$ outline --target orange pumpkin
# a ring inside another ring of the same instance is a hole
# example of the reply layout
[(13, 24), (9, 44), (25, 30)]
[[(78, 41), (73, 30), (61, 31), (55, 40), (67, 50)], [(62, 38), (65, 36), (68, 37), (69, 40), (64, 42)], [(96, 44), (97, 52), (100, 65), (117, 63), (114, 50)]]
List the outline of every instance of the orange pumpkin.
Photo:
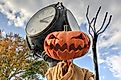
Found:
[(90, 40), (88, 36), (84, 33), (79, 31), (61, 31), (57, 32), (53, 32), (48, 35), (45, 39), (44, 44), (44, 48), (46, 52), (48, 55), (49, 56), (55, 59), (60, 60), (66, 60), (73, 59), (79, 57), (80, 57), (86, 54), (89, 49), (90, 45)]

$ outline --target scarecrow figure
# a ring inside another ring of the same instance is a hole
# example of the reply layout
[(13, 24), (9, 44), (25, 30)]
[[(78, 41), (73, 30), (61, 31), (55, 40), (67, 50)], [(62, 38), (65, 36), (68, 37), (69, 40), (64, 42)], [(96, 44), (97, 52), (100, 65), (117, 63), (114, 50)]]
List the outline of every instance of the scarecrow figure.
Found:
[(76, 21), (73, 15), (70, 10), (66, 9), (62, 4), (63, 3), (56, 3), (58, 4), (53, 4), (46, 7), (35, 13), (29, 21), (26, 27), (26, 31), (27, 35), (26, 39), (27, 39), (28, 46), (33, 53), (35, 55), (40, 58), (44, 58), (43, 59), (51, 64), (46, 74), (47, 79), (50, 80), (94, 80), (95, 77), (93, 73), (86, 69), (82, 68), (79, 67), (72, 62), (73, 59), (84, 56), (88, 51), (90, 46), (90, 40), (88, 36), (83, 32), (81, 32), (79, 26)]
[(88, 70), (83, 68), (81, 68), (77, 66), (74, 64), (73, 64), (72, 60), (69, 59), (71, 59), (78, 58), (76, 57), (81, 57), (85, 55), (89, 49), (90, 45), (90, 40), (88, 36), (84, 33), (80, 31), (60, 31), (56, 32), (53, 32), (48, 35), (45, 39), (44, 44), (44, 48), (49, 57), (50, 57), (57, 60), (64, 60), (56, 64), (56, 66), (49, 68), (46, 74), (47, 79), (50, 80), (94, 80), (94, 74)]
[(49, 68), (46, 74), (46, 76), (47, 80), (94, 80), (94, 74), (88, 70), (83, 68), (81, 68), (72, 63), (72, 61), (69, 65), (65, 62), (63, 61), (61, 62), (60, 62), (55, 66), (51, 68)]

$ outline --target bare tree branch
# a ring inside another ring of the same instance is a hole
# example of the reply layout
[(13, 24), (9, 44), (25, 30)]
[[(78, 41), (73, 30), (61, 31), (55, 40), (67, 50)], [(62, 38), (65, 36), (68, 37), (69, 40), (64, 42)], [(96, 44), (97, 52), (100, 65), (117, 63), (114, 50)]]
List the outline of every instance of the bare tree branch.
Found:
[(97, 33), (102, 30), (103, 27), (105, 23), (108, 13), (109, 12), (106, 12), (102, 25), (98, 31), (97, 32)]
[(96, 25), (97, 18), (100, 11), (101, 10), (101, 6), (100, 6), (96, 14), (96, 17), (95, 18), (93, 28), (94, 26), (94, 30), (96, 33), (95, 23)]
[(109, 20), (107, 24), (103, 30), (101, 32), (97, 33), (98, 35), (104, 32), (107, 28), (111, 21), (112, 17), (112, 16), (111, 14)]
[(18, 74), (25, 72), (26, 71), (18, 71), (20, 72), (15, 71), (11, 76), (9, 76), (8, 80), (10, 80), (10, 79)]
[[(97, 18), (101, 9), (101, 6), (99, 8), (98, 11), (97, 11), (96, 16), (92, 18), (91, 23), (88, 16), (88, 13), (89, 13), (89, 4), (87, 8), (87, 13), (86, 13), (86, 17), (89, 25), (89, 33), (91, 35), (92, 38), (93, 44), (92, 44), (92, 50), (93, 50), (93, 62), (94, 62), (95, 74), (96, 74), (96, 80), (99, 80), (98, 59), (97, 59), (98, 57), (97, 57), (97, 39), (98, 39), (98, 35), (104, 32), (110, 23), (112, 16), (111, 14), (109, 20), (106, 26), (104, 27), (104, 25), (106, 21), (107, 15), (108, 15), (108, 12), (107, 11), (104, 18), (104, 20), (100, 28), (99, 28), (99, 30), (96, 31), (95, 23), (96, 24)], [(92, 27), (92, 24), (93, 24), (93, 27)], [(91, 32), (91, 29), (92, 29), (92, 32)], [(103, 27), (105, 28), (103, 29)], [(103, 29), (103, 30), (102, 29)], [(92, 34), (93, 34), (93, 35)]]
[(91, 25), (92, 23), (95, 19), (94, 17), (91, 21)]
[(93, 39), (93, 35), (91, 33), (90, 27), (94, 33), (94, 30), (91, 25), (92, 21), (93, 23), (94, 17), (90, 23), (90, 21), (88, 16), (89, 8), (89, 4), (88, 6), (86, 16), (89, 26), (89, 33)]
[(93, 35), (91, 33), (90, 27), (91, 28), (90, 26), (89, 29), (89, 33), (93, 39)]

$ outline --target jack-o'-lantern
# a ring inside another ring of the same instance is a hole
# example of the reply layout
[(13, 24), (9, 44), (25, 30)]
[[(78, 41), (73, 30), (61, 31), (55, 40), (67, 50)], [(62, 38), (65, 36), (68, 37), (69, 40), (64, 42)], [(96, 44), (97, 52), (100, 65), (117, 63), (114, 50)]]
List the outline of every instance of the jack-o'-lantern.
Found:
[(90, 45), (90, 40), (88, 36), (83, 32), (77, 31), (59, 31), (57, 32), (53, 32), (48, 35), (45, 39), (44, 44), (44, 48), (47, 54), (51, 57), (58, 60), (67, 60), (72, 59), (83, 56), (84, 55), (88, 52)]

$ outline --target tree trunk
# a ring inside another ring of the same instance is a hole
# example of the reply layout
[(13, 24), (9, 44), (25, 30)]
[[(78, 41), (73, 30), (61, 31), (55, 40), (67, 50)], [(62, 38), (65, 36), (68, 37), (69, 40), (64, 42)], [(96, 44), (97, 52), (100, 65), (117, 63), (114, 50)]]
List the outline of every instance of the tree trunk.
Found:
[(99, 75), (98, 66), (97, 53), (97, 47), (96, 49), (97, 45), (96, 46), (97, 42), (98, 35), (94, 33), (93, 43), (92, 47), (93, 53), (93, 59), (95, 67), (96, 79), (97, 80), (99, 80)]

